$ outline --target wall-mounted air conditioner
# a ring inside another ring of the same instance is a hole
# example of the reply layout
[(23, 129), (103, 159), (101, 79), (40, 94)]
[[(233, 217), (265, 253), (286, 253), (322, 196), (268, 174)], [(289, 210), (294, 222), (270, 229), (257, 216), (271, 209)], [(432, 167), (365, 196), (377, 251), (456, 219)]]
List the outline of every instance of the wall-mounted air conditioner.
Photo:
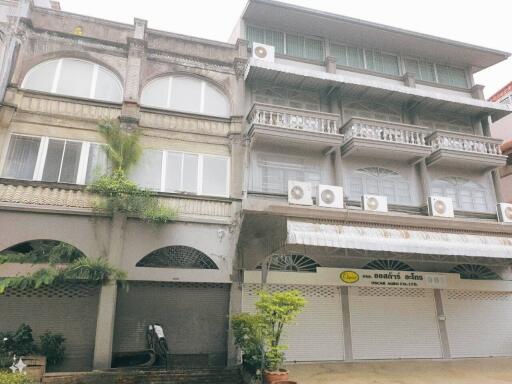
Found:
[(319, 207), (338, 208), (343, 208), (343, 188), (338, 186), (323, 185), (321, 183), (318, 187), (317, 204)]
[(454, 217), (454, 213), (452, 199), (448, 197), (434, 196), (430, 196), (428, 199), (428, 211), (430, 216), (443, 217)]
[(387, 201), (387, 197), (385, 196), (373, 195), (363, 195), (362, 198), (362, 206), (363, 210), (381, 212), (387, 212), (388, 210)]
[(313, 205), (312, 196), (312, 188), (311, 183), (307, 182), (303, 182), (290, 180), (288, 182), (288, 200), (289, 204), (302, 205)]
[(259, 60), (267, 61), (273, 63), (275, 59), (275, 48), (272, 46), (255, 42), (254, 42), (252, 47), (253, 57)]
[(497, 212), (498, 218), (500, 222), (508, 223), (512, 223), (512, 204), (506, 203), (498, 203), (497, 206)]

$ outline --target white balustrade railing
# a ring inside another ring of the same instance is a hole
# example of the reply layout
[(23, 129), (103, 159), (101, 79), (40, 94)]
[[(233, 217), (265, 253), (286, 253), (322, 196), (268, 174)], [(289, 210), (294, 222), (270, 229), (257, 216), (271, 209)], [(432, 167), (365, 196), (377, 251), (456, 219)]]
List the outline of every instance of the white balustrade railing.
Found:
[(428, 129), (423, 127), (397, 123), (358, 118), (352, 118), (342, 128), (341, 130), (346, 142), (352, 138), (360, 138), (381, 141), (414, 145), (426, 146), (426, 138), (428, 134)]
[(291, 129), (330, 134), (339, 134), (338, 123), (338, 115), (334, 114), (312, 111), (306, 111), (298, 109), (261, 104), (255, 104), (249, 114), (247, 120), (251, 126), (255, 124)]
[(478, 136), (456, 132), (442, 131), (437, 131), (428, 137), (427, 141), (434, 151), (440, 149), (458, 150), (460, 151), (487, 154), (492, 155), (501, 155), (501, 144), (502, 140), (489, 137)]

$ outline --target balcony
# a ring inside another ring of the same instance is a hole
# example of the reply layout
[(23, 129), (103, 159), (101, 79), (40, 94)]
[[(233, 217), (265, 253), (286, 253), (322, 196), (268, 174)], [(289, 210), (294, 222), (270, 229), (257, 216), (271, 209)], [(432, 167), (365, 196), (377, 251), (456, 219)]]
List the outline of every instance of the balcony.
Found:
[(426, 139), (430, 131), (428, 128), (419, 126), (390, 122), (359, 118), (353, 118), (346, 123), (341, 129), (344, 139), (341, 149), (341, 153), (343, 157), (356, 156), (367, 156), (383, 158), (398, 159), (410, 162), (414, 162), (429, 155), (431, 151), (430, 147), (427, 143)]
[(432, 166), (448, 166), (446, 165), (469, 167), (476, 169), (483, 171), (493, 169), (500, 166), (505, 165), (507, 157), (501, 153), (500, 145), (502, 140), (489, 137), (478, 136), (464, 133), (444, 131), (436, 131), (427, 137), (427, 142), (432, 148), (432, 153), (427, 159), (427, 165)]
[(325, 151), (338, 146), (342, 143), (343, 139), (338, 127), (339, 116), (335, 114), (262, 104), (255, 104), (247, 116), (248, 125), (249, 123), (248, 133), (249, 137), (253, 138), (253, 144), (279, 144), (289, 146), (295, 146), (304, 149), (303, 145), (307, 144), (307, 148)]

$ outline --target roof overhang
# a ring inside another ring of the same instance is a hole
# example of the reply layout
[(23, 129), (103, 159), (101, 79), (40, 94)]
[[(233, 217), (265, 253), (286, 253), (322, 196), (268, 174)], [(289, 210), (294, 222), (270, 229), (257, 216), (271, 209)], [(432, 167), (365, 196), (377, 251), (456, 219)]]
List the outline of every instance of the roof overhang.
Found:
[(363, 47), (380, 49), (402, 55), (425, 57), (447, 64), (471, 67), (475, 72), (498, 63), (508, 58), (511, 54), (499, 50), (491, 49), (438, 37), (392, 27), (380, 24), (330, 13), (270, 0), (250, 0), (242, 16), (248, 22), (253, 22), (270, 28), (294, 31), (300, 30), (304, 34), (323, 37)]
[(317, 246), (321, 247), (358, 249), (374, 251), (425, 254), (469, 256), (475, 257), (512, 258), (512, 238), (508, 237), (447, 232), (388, 228), (381, 228), (370, 226), (357, 226), (342, 224), (300, 221), (288, 219), (287, 224), (287, 235), (286, 244), (291, 245)]
[(315, 90), (327, 89), (331, 87), (338, 87), (343, 94), (355, 96), (359, 94), (376, 98), (385, 98), (390, 101), (408, 103), (413, 106), (430, 109), (434, 109), (439, 113), (445, 112), (463, 114), (468, 114), (472, 116), (485, 115), (490, 115), (494, 121), (498, 120), (512, 112), (507, 105), (473, 98), (465, 96), (411, 87), (362, 76), (355, 74), (335, 74), (279, 63), (273, 63), (252, 58), (246, 72), (246, 80), (265, 81), (278, 85)]

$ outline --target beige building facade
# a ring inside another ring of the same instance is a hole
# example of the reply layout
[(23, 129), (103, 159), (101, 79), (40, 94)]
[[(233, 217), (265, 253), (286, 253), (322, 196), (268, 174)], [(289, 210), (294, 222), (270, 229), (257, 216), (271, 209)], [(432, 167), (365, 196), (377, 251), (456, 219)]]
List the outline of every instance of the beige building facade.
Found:
[[(143, 19), (127, 25), (28, 4), (24, 13), (9, 24), (17, 40), (10, 62), (0, 114), (0, 251), (39, 240), (57, 240), (73, 245), (90, 258), (104, 257), (127, 273), (130, 288), (127, 292), (113, 283), (92, 289), (80, 284), (44, 288), (40, 291), (8, 290), (0, 299), (0, 328), (11, 330), (30, 318), (36, 334), (49, 330), (63, 333), (68, 341), (68, 356), (60, 370), (109, 369), (116, 353), (144, 349), (146, 327), (154, 321), (163, 324), (174, 362), (192, 361), (196, 366), (225, 366), (241, 362), (229, 333), (229, 314), (253, 310), (257, 292), (264, 283), (269, 290), (301, 289), (309, 303), (287, 335), (287, 362), (415, 358), (446, 358), (512, 355), (512, 336), (505, 325), (512, 321), (512, 291), (510, 283), (511, 227), (498, 218), (495, 206), (503, 201), (497, 169), (507, 162), (500, 149), (501, 139), (491, 138), (489, 124), (511, 113), (508, 106), (484, 100), (481, 86), (474, 84), (472, 74), (508, 58), (507, 53), (266, 0), (250, 0), (228, 44), (150, 29)], [(93, 210), (93, 197), (84, 189), (106, 166), (97, 121), (119, 118), (125, 128), (140, 128), (145, 152), (130, 176), (140, 185), (155, 192), (163, 203), (178, 210), (178, 220), (156, 228), (134, 217), (108, 217)], [(31, 269), (25, 265), (0, 265), (0, 274), (5, 277)], [(347, 271), (357, 275), (359, 283), (343, 281)]]

